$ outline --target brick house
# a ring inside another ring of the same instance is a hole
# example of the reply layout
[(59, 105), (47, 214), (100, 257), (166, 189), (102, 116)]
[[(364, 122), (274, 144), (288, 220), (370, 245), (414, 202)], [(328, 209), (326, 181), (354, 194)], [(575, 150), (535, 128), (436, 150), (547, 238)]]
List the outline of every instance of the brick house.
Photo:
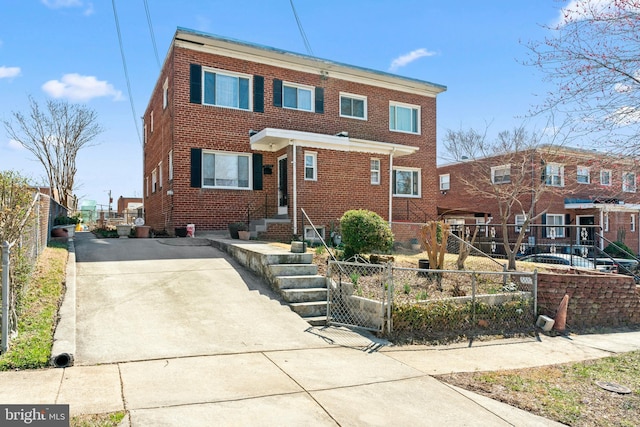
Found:
[(436, 168), (436, 96), (446, 90), (444, 86), (190, 30), (178, 27), (144, 115), (144, 203), (146, 225), (173, 234), (176, 227), (195, 224), (197, 230), (224, 230), (232, 222), (251, 222), (253, 236), (287, 240), (293, 235), (313, 236), (301, 212), (305, 211), (311, 220), (327, 237), (331, 229), (346, 210), (363, 208), (374, 211), (389, 221), (407, 219), (406, 202), (410, 200), (413, 210), (436, 216), (437, 177)]
[[(439, 171), (438, 216), (453, 224), (476, 224), (481, 226), (480, 235), (485, 241), (495, 237), (499, 250), (501, 239), (500, 227), (481, 227), (499, 214), (496, 200), (479, 196), (477, 191), (471, 190), (462, 182), (473, 175), (487, 183), (487, 191), (493, 186), (510, 185), (521, 169), (527, 176), (524, 185), (531, 185), (532, 179), (545, 183), (545, 189), (533, 207), (533, 215), (541, 214), (527, 231), (528, 238), (524, 244), (569, 245), (594, 244), (602, 249), (610, 242), (621, 241), (636, 253), (640, 252), (640, 241), (638, 235), (638, 220), (640, 212), (640, 195), (637, 191), (637, 180), (638, 168), (635, 159), (609, 155), (600, 152), (563, 147), (543, 146), (516, 154), (512, 153), (440, 166)], [(518, 225), (524, 223), (524, 214), (531, 207), (532, 197), (523, 193), (521, 199), (522, 209), (513, 213), (508, 219), (510, 240), (515, 240)], [(493, 225), (501, 223), (497, 218), (492, 221)], [(519, 168), (523, 164), (528, 164), (526, 168)]]

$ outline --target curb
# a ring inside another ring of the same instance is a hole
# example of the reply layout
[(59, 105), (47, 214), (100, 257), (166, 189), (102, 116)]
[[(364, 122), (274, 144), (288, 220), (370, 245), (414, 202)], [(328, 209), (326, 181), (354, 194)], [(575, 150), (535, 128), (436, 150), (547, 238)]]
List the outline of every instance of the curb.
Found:
[(76, 349), (76, 260), (75, 247), (73, 238), (68, 238), (68, 258), (66, 270), (66, 279), (65, 294), (58, 313), (58, 322), (56, 326), (51, 353), (50, 364), (55, 367), (62, 368), (72, 366), (74, 362), (74, 356)]

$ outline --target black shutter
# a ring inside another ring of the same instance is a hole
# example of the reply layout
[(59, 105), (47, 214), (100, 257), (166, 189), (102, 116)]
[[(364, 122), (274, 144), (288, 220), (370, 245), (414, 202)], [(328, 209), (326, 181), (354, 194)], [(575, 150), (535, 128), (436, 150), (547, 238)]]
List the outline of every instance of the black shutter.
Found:
[(190, 102), (199, 104), (202, 103), (202, 69), (201, 65), (195, 64), (190, 64)]
[(256, 112), (260, 112), (260, 113), (264, 112), (264, 76), (254, 75), (253, 80), (253, 111)]
[[(566, 215), (565, 213), (565, 225), (567, 226), (571, 224), (571, 215), (567, 213)], [(571, 227), (566, 227), (565, 232), (565, 237), (570, 238), (571, 236)]]
[[(546, 227), (542, 227), (542, 238), (547, 238), (547, 229)], [(546, 225), (546, 214), (543, 214), (541, 217), (541, 223), (542, 225)]]
[(197, 148), (191, 148), (191, 187), (200, 188), (202, 185), (202, 150)]
[(253, 163), (253, 190), (263, 190), (263, 176), (262, 172), (263, 166), (263, 154), (254, 153), (252, 161)]
[(318, 113), (323, 114), (324, 112), (324, 89), (321, 87), (316, 87), (315, 90), (315, 112)]
[(276, 107), (282, 107), (282, 80), (277, 79), (273, 79), (273, 105)]

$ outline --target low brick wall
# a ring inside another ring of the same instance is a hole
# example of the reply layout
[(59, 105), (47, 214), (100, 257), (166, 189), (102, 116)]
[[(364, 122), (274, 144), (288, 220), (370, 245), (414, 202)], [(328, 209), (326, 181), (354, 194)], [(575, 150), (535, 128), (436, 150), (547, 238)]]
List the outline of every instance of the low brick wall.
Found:
[(538, 313), (555, 318), (557, 309), (565, 294), (569, 296), (569, 301), (567, 315), (567, 327), (576, 330), (593, 327), (609, 326), (613, 327), (640, 324), (640, 287), (635, 284), (631, 276), (603, 274), (572, 269), (566, 270), (550, 273), (538, 273)]

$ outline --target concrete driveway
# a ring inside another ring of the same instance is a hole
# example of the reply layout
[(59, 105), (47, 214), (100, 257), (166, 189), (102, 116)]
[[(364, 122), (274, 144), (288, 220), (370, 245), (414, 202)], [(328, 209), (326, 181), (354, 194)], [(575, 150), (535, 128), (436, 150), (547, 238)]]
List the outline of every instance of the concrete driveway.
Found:
[(287, 307), (280, 304), (271, 291), (257, 276), (241, 267), (225, 254), (211, 246), (207, 239), (96, 239), (89, 233), (80, 233), (76, 236), (77, 288), (77, 335), (75, 364), (86, 365), (177, 357), (228, 354), (258, 351), (287, 350), (328, 346), (323, 340), (310, 333), (303, 333), (310, 326)]

